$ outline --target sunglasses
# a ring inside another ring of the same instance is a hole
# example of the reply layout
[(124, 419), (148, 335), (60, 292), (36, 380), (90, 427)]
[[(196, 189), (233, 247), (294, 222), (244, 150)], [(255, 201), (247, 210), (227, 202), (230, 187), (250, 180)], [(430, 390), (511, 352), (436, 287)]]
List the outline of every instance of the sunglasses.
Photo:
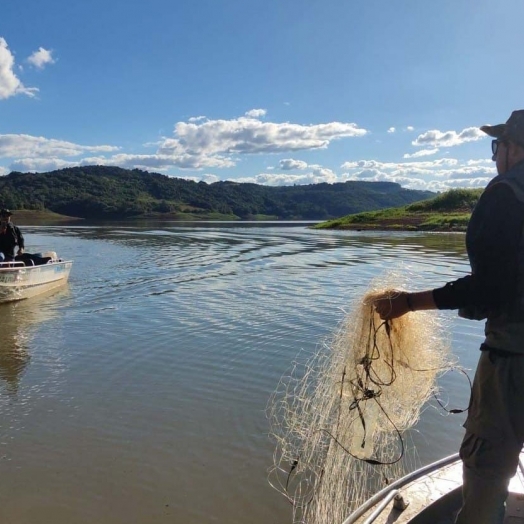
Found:
[(494, 139), (491, 144), (492, 152), (493, 156), (495, 157), (497, 154), (499, 147), (500, 144), (504, 144), (508, 143), (504, 140), (500, 139)]

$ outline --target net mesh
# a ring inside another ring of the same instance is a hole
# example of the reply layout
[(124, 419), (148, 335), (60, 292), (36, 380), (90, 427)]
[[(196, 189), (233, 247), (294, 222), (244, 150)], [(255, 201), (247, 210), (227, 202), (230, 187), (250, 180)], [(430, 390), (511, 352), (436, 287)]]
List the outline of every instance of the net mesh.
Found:
[(397, 478), (404, 473), (405, 432), (418, 421), (422, 407), (436, 390), (436, 376), (452, 367), (449, 357), (449, 347), (438, 316), (433, 313), (421, 312), (411, 313), (384, 323), (373, 310), (373, 301), (379, 296), (386, 300), (399, 291), (372, 290), (357, 302), (331, 339), (321, 345), (313, 356), (302, 363), (295, 362), (290, 372), (282, 378), (268, 405), (272, 436), (275, 441), (274, 463), (269, 474), (269, 483), (287, 497), (293, 508), (293, 522), (313, 524), (342, 523), (349, 513), (365, 501), (371, 493), (384, 486), (388, 479)]

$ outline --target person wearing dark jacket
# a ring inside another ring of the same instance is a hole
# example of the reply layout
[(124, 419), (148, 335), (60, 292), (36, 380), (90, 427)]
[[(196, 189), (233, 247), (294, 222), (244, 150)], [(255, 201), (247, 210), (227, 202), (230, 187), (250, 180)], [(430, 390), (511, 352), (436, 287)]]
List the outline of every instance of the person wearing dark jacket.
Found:
[(2, 209), (0, 212), (0, 262), (5, 261), (12, 261), (15, 257), (15, 246), (18, 246), (17, 255), (23, 255), (25, 245), (24, 238), (19, 228), (12, 223), (11, 220), (12, 213), (7, 209)]
[(464, 425), (466, 432), (460, 450), (463, 467), (463, 504), (456, 520), (457, 524), (498, 524), (503, 522), (509, 481), (516, 471), (520, 452), (524, 443), (524, 183), (524, 110), (513, 111), (506, 123), (494, 126), (484, 126), (479, 129), (492, 137), (492, 152), (498, 174), (487, 186), (473, 211), (466, 234), (466, 246), (471, 268), (471, 274), (433, 290), (411, 293), (400, 291), (393, 297), (382, 297), (374, 303), (376, 310), (383, 320), (396, 318), (412, 311), (434, 309), (458, 309), (460, 316), (475, 320), (485, 320), (485, 339), (480, 348), (481, 353), (472, 388), (468, 417)]

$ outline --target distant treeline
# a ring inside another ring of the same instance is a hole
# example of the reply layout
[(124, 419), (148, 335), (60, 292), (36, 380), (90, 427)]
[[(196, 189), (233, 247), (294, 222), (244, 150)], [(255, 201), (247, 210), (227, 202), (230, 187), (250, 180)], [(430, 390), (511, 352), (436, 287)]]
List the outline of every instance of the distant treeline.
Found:
[(126, 218), (161, 215), (168, 215), (181, 218), (216, 217), (248, 219), (269, 217), (279, 219), (323, 220), (359, 212), (404, 205), (432, 197), (434, 192), (408, 190), (395, 183), (350, 181), (343, 183), (302, 185), (275, 187), (247, 183), (217, 182), (212, 184), (190, 181), (135, 169), (129, 170), (116, 167), (98, 166), (68, 168), (45, 173), (24, 173), (14, 172), (0, 178), (0, 205), (12, 209), (50, 210), (65, 215), (86, 218)]

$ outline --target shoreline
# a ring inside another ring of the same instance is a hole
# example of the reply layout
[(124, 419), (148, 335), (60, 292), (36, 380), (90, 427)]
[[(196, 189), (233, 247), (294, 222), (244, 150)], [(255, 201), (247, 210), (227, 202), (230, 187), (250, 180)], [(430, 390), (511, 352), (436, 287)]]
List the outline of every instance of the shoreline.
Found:
[(318, 227), (315, 229), (323, 229), (347, 231), (368, 231), (401, 232), (422, 232), (445, 233), (465, 233), (467, 229), (467, 226), (432, 227), (433, 228), (415, 226), (376, 224), (349, 224), (347, 225), (332, 227)]
[(354, 216), (353, 220), (343, 219), (336, 220), (320, 223), (313, 227), (316, 229), (342, 230), (363, 231), (394, 231), (417, 232), (458, 232), (462, 233), (466, 232), (470, 215), (461, 215), (453, 214), (448, 216), (440, 214), (436, 220), (437, 215), (423, 214), (424, 215), (406, 216), (397, 216), (393, 218), (379, 217), (371, 221), (362, 219), (362, 217)]

